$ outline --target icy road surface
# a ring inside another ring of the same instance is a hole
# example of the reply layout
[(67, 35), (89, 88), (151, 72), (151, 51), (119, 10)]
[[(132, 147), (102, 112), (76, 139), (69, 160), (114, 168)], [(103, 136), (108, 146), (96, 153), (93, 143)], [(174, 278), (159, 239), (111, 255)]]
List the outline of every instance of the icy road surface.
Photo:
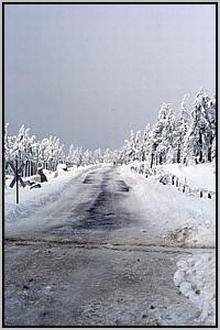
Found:
[[(181, 256), (196, 253), (200, 253), (202, 249), (184, 245), (183, 241), (170, 244), (163, 236), (164, 231), (169, 230), (171, 226), (166, 214), (172, 214), (174, 219), (179, 210), (170, 197), (177, 195), (176, 191), (164, 198), (164, 187), (158, 184), (149, 187), (149, 203), (142, 203), (136, 188), (132, 187), (133, 179), (125, 174), (120, 167), (102, 167), (86, 171), (70, 181), (67, 189), (58, 200), (41, 208), (30, 217), (13, 223), (6, 223), (5, 266), (5, 325), (16, 326), (51, 326), (55, 325), (67, 326), (112, 325), (116, 326), (133, 325), (195, 325), (200, 312), (174, 285), (173, 276), (177, 268), (175, 263)], [(143, 178), (136, 177), (136, 181), (140, 180), (140, 191)], [(157, 199), (153, 196), (155, 188), (158, 193)], [(182, 212), (183, 223), (187, 214)], [(165, 213), (170, 207), (171, 213)], [(151, 204), (154, 197), (155, 203)], [(162, 204), (166, 205), (165, 211)]]

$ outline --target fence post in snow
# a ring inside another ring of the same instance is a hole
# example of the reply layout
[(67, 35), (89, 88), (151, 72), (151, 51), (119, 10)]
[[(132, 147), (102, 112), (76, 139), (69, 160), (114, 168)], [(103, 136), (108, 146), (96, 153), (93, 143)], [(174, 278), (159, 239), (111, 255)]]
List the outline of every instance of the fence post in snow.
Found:
[(15, 173), (16, 187), (16, 202), (18, 205), (19, 201), (19, 192), (18, 177), (18, 161), (16, 157), (15, 164), (15, 168), (16, 172)]
[(179, 185), (178, 178), (176, 176), (176, 187), (180, 186)]

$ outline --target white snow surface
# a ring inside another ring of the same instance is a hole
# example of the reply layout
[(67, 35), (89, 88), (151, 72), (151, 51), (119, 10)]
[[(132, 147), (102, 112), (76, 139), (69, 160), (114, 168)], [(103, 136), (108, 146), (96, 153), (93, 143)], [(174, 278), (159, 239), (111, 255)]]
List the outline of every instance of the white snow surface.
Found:
[[(202, 199), (184, 194), (179, 192), (171, 186), (162, 184), (158, 182), (157, 178), (153, 176), (146, 178), (142, 175), (131, 171), (129, 166), (123, 165), (121, 171), (124, 175), (124, 179), (130, 187), (130, 197), (126, 201), (126, 207), (139, 215), (137, 216), (143, 220), (137, 224), (137, 229), (140, 225), (139, 231), (144, 235), (149, 234), (148, 242), (154, 234), (163, 239), (163, 243), (167, 245), (191, 247), (215, 247), (215, 199)], [(131, 233), (134, 234), (134, 228)]]
[(180, 291), (194, 303), (202, 312), (197, 321), (204, 325), (214, 325), (215, 323), (215, 260), (215, 256), (209, 253), (200, 253), (185, 257), (180, 259), (177, 263), (178, 270), (174, 273), (174, 282), (177, 287), (179, 287)]
[[(62, 170), (58, 170), (57, 177), (54, 177), (56, 172), (50, 172), (44, 169), (44, 173), (45, 173), (49, 182), (40, 183), (42, 188), (36, 188), (32, 189), (28, 186), (19, 189), (19, 204), (15, 204), (15, 186), (12, 188), (8, 187), (12, 178), (6, 179), (5, 198), (5, 215), (6, 223), (18, 223), (25, 218), (30, 216), (44, 206), (59, 199), (59, 196), (61, 196), (68, 186), (70, 181), (75, 177), (81, 174), (86, 170), (94, 167), (93, 165), (78, 168), (74, 167), (68, 172)], [(28, 180), (29, 178), (24, 179)]]
[[(140, 230), (141, 235), (147, 235), (149, 226), (147, 219), (151, 218), (151, 225), (157, 219), (154, 229), (151, 229), (151, 235), (155, 230), (162, 236), (163, 234), (165, 244), (170, 245), (211, 248), (215, 248), (215, 200), (201, 199), (194, 196), (190, 196), (179, 192), (171, 186), (159, 184), (157, 175), (146, 178), (141, 174), (131, 171), (129, 166), (122, 166), (123, 171), (134, 192), (137, 197), (133, 202), (133, 208), (138, 209), (138, 212), (144, 214), (145, 222)], [(177, 263), (177, 270), (174, 275), (174, 284), (179, 287), (180, 291), (194, 303), (201, 310), (201, 314), (197, 320), (198, 324), (207, 325), (215, 325), (215, 259), (214, 252), (204, 253), (195, 253), (190, 256), (186, 256), (180, 259)], [(182, 179), (186, 176), (189, 184), (200, 188), (214, 190), (214, 183), (215, 179), (213, 166), (205, 164), (203, 165), (186, 167), (175, 165), (167, 165), (161, 166), (164, 173), (171, 173)], [(132, 208), (132, 200), (129, 200), (130, 206)]]
[(179, 178), (181, 182), (186, 184), (190, 186), (192, 188), (200, 188), (215, 191), (215, 167), (213, 163), (209, 164), (204, 164), (190, 165), (186, 166), (183, 164), (171, 164), (161, 165), (156, 167), (157, 171), (160, 171), (166, 174), (170, 174), (175, 175)]

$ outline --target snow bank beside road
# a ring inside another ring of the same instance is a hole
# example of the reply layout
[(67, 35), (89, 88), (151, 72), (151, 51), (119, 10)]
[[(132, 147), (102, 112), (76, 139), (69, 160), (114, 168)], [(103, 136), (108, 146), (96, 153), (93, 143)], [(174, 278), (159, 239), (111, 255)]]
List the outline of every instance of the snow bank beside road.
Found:
[(28, 186), (24, 188), (19, 189), (20, 204), (15, 204), (15, 188), (12, 189), (6, 186), (5, 193), (5, 221), (10, 222), (19, 221), (19, 219), (28, 217), (36, 212), (40, 207), (44, 206), (48, 203), (52, 202), (58, 199), (61, 194), (65, 191), (68, 186), (70, 181), (81, 173), (86, 170), (94, 166), (88, 166), (84, 167), (75, 168), (71, 171), (65, 172), (61, 175), (56, 178), (52, 177), (52, 175), (48, 176), (48, 181), (41, 184), (42, 187), (38, 189), (30, 189)]
[(215, 259), (213, 255), (209, 253), (204, 253), (202, 254), (195, 254), (189, 257), (181, 258), (177, 263), (178, 270), (176, 272), (174, 276), (174, 282), (177, 287), (179, 287), (181, 293), (190, 299), (201, 311), (201, 315), (196, 321), (203, 325), (215, 325)]
[[(171, 178), (175, 179), (172, 184), (182, 191), (183, 191), (183, 186), (185, 186), (185, 190), (196, 196), (201, 197), (198, 193), (201, 191), (205, 192), (206, 198), (209, 191), (212, 196), (215, 192), (215, 163), (208, 163), (193, 165), (175, 164), (171, 164), (159, 165), (150, 169), (148, 162), (140, 162), (136, 161), (126, 166), (138, 173), (143, 175), (147, 178), (153, 176), (153, 181), (156, 177), (156, 179), (165, 184), (171, 184)], [(179, 182), (176, 186), (176, 179)]]
[(214, 164), (204, 164), (192, 165), (186, 166), (182, 164), (168, 164), (164, 165), (161, 165), (156, 167), (157, 171), (161, 171), (165, 174), (170, 174), (175, 175), (179, 178), (181, 182), (184, 182), (192, 188), (200, 188), (215, 191), (215, 169)]
[[(130, 166), (123, 166), (122, 171), (127, 178), (126, 182), (130, 184), (134, 193), (138, 198), (134, 201), (136, 210), (142, 214), (146, 224), (142, 223), (144, 229), (157, 218), (157, 226), (154, 227), (160, 235), (164, 237), (164, 243), (169, 246), (196, 247), (215, 247), (215, 199), (203, 199), (180, 193), (170, 185), (160, 185), (157, 175), (146, 178), (142, 175), (130, 170)], [(180, 292), (191, 300), (201, 311), (199, 318), (195, 320), (196, 324), (201, 325), (215, 325), (215, 263), (214, 250), (209, 253), (197, 253), (180, 259), (177, 264), (177, 270), (174, 276), (174, 284), (180, 288)], [(188, 182), (197, 187), (214, 190), (214, 166), (205, 164), (200, 166), (191, 166), (187, 167), (172, 165), (166, 165), (162, 167), (164, 173), (170, 173), (182, 178), (186, 173)], [(147, 233), (147, 229), (139, 234), (141, 238), (142, 233)], [(132, 205), (132, 200), (129, 204)]]
[(215, 199), (202, 199), (184, 194), (179, 192), (171, 186), (167, 185), (163, 185), (159, 183), (156, 176), (151, 176), (147, 178), (140, 174), (131, 171), (129, 166), (123, 165), (120, 170), (124, 174), (125, 182), (133, 188), (130, 192), (129, 207), (139, 214), (142, 219), (142, 228), (147, 232), (150, 230), (152, 234), (160, 236), (160, 241), (167, 245), (175, 246), (198, 247), (215, 247)]

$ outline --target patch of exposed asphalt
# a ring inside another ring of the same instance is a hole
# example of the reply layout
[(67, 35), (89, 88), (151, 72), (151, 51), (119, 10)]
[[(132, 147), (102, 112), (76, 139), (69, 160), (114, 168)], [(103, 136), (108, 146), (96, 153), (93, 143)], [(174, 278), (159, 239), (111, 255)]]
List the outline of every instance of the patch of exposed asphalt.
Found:
[(61, 244), (56, 244), (52, 242), (29, 243), (24, 245), (19, 245), (7, 242), (5, 248), (5, 271), (7, 275), (5, 279), (5, 325), (12, 326), (60, 326), (85, 326), (98, 325), (103, 326), (148, 325), (186, 325), (195, 324), (195, 318), (199, 316), (199, 311), (178, 291), (173, 282), (173, 274), (179, 253), (173, 253), (157, 251), (136, 251), (99, 248)]

